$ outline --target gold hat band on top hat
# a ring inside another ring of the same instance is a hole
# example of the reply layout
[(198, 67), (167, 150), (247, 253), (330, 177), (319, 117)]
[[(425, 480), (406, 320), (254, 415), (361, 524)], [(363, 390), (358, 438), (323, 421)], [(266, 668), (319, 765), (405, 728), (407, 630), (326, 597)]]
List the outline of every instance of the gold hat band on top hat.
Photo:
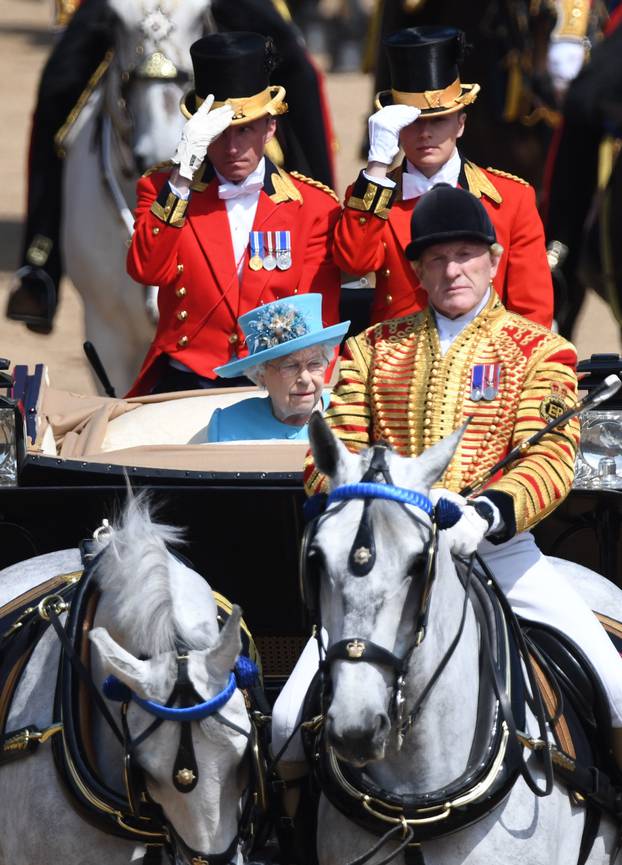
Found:
[[(284, 87), (272, 84), (259, 93), (246, 97), (233, 97), (223, 101), (213, 101), (212, 110), (227, 104), (231, 105), (234, 111), (232, 126), (250, 122), (264, 115), (275, 116), (285, 114), (289, 108), (284, 101), (285, 95)], [(181, 112), (188, 119), (193, 115), (188, 107), (188, 103), (193, 96), (196, 111), (204, 101), (204, 97), (199, 97), (193, 90), (182, 97), (181, 106)]]
[[(375, 104), (378, 109), (390, 104), (402, 104), (416, 107), (423, 111), (438, 113), (450, 113), (458, 110), (474, 102), (480, 90), (480, 84), (463, 84), (458, 77), (444, 89), (419, 92), (405, 92), (392, 89), (379, 92), (376, 96)], [(387, 96), (392, 97), (390, 102), (385, 101)]]

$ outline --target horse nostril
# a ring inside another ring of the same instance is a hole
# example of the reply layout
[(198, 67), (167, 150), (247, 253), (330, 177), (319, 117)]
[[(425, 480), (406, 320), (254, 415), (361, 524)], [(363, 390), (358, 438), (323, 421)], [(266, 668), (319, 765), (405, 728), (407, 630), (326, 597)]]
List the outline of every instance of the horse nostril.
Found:
[(374, 727), (375, 738), (383, 739), (389, 732), (390, 722), (388, 715), (385, 713), (380, 713), (376, 717)]
[(134, 160), (137, 171), (141, 176), (145, 172), (148, 166), (147, 166), (145, 158), (141, 155), (137, 153), (134, 153)]

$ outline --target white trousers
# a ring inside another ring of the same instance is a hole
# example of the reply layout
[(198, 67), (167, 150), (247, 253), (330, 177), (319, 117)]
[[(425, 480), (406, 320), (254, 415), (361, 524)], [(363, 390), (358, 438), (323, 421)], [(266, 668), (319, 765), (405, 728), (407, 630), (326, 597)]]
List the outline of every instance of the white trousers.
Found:
[[(622, 659), (603, 628), (589, 607), (539, 550), (531, 533), (525, 532), (498, 546), (484, 541), (477, 550), (492, 572), (515, 612), (524, 618), (553, 626), (577, 643), (590, 660), (601, 679), (609, 701), (613, 727), (622, 727)], [(318, 652), (316, 640), (312, 638), (308, 642), (274, 706), (272, 722), (272, 748), (274, 756), (282, 749), (300, 721), (303, 700), (318, 666)], [(290, 761), (305, 760), (300, 736), (295, 734), (281, 758)]]

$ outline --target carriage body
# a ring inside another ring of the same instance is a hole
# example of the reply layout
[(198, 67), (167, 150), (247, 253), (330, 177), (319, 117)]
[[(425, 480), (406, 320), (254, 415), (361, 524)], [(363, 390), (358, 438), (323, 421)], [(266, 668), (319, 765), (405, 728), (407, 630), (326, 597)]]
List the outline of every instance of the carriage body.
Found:
[[(303, 526), (302, 462), (307, 445), (303, 442), (253, 442), (206, 444), (205, 430), (213, 408), (256, 394), (256, 389), (236, 389), (124, 400), (73, 395), (47, 387), (45, 370), (16, 369), (13, 394), (18, 398), (17, 425), (26, 417), (25, 446), (18, 458), (16, 485), (0, 487), (0, 567), (55, 550), (75, 547), (106, 519), (118, 513), (125, 498), (128, 480), (134, 488), (150, 488), (160, 520), (186, 528), (187, 543), (182, 551), (217, 591), (241, 604), (263, 658), (267, 687), (273, 699), (296, 660), (309, 630), (298, 591), (298, 555)], [(620, 585), (622, 493), (614, 489), (575, 489), (561, 506), (534, 530), (539, 544), (545, 552), (571, 560), (598, 571)]]

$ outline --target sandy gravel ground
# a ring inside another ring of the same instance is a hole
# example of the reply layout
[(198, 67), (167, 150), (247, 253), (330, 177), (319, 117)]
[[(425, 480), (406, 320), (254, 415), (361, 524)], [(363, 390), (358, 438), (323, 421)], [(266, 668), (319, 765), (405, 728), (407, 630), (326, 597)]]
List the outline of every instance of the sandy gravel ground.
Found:
[[(10, 358), (13, 363), (47, 363), (54, 385), (80, 392), (93, 392), (94, 386), (81, 347), (83, 339), (82, 308), (80, 299), (71, 285), (66, 282), (54, 333), (48, 337), (32, 334), (22, 325), (7, 321), (4, 316), (7, 289), (17, 261), (25, 196), (27, 147), (30, 121), (40, 71), (52, 44), (53, 36), (50, 30), (51, 0), (0, 0), (0, 126), (0, 160), (2, 167), (4, 193), (0, 200), (0, 355)], [(357, 151), (371, 85), (365, 76), (357, 74), (329, 75), (328, 90), (339, 142), (338, 163), (338, 191), (342, 196), (348, 182), (355, 176), (359, 166)], [(605, 304), (596, 295), (590, 295), (574, 336), (581, 358), (595, 352), (620, 352), (621, 344), (617, 328)]]

